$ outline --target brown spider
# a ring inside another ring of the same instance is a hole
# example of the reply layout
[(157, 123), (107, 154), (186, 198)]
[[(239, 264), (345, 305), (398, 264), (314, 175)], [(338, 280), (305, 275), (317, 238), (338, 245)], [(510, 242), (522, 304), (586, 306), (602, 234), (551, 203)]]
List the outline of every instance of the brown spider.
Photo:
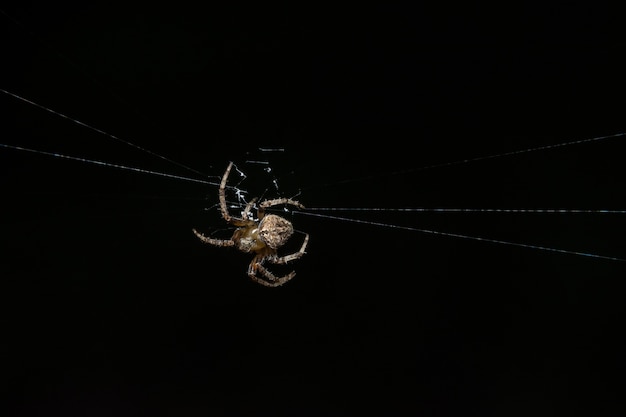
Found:
[[(299, 251), (285, 256), (277, 256), (277, 249), (285, 244), (294, 231), (292, 223), (280, 216), (271, 214), (265, 214), (265, 209), (277, 205), (288, 204), (301, 208), (305, 208), (302, 204), (291, 199), (283, 198), (262, 201), (259, 205), (257, 212), (258, 221), (251, 218), (250, 211), (256, 199), (251, 200), (244, 209), (241, 218), (232, 216), (228, 212), (225, 195), (226, 184), (233, 164), (231, 161), (223, 176), (219, 189), (220, 210), (225, 221), (238, 227), (230, 239), (216, 239), (208, 237), (193, 229), (194, 234), (202, 241), (215, 246), (228, 247), (233, 246), (246, 253), (254, 252), (255, 256), (249, 265), (247, 275), (257, 283), (270, 287), (277, 287), (292, 279), (295, 275), (295, 270), (282, 277), (276, 276), (262, 265), (266, 261), (275, 264), (284, 264), (304, 256), (310, 235), (306, 234), (303, 243)], [(258, 270), (265, 279), (256, 275)]]

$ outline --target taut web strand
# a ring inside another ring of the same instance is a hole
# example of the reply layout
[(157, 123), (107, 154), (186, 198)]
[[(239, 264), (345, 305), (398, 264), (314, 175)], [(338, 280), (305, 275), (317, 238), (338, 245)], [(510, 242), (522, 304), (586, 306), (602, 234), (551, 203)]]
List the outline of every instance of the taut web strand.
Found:
[(442, 168), (460, 165), (468, 163), (483, 161), (504, 157), (512, 156), (534, 152), (559, 148), (576, 145), (583, 144), (620, 137), (626, 136), (626, 131), (614, 134), (601, 136), (577, 140), (573, 140), (554, 144), (521, 149), (494, 154), (486, 155), (447, 162), (428, 165), (414, 168), (410, 168), (383, 174), (370, 175), (361, 177), (344, 179), (331, 183), (308, 187), (311, 188), (333, 186), (341, 184), (371, 180), (371, 179), (386, 176), (390, 176), (401, 175), (410, 173), (438, 168)]
[(219, 186), (218, 183), (209, 181), (196, 179), (177, 175), (142, 169), (140, 168), (121, 165), (101, 161), (66, 155), (57, 153), (38, 150), (23, 147), (4, 144), (0, 143), (0, 147), (21, 151), (29, 152), (54, 157), (97, 165), (137, 172), (175, 179), (211, 185)]
[(305, 211), (296, 211), (294, 213), (323, 218), (338, 220), (360, 224), (365, 224), (403, 230), (423, 233), (433, 235), (443, 236), (476, 241), (519, 247), (540, 250), (557, 253), (567, 254), (599, 259), (615, 261), (626, 262), (626, 259), (584, 252), (575, 251), (543, 246), (527, 244), (496, 239), (487, 238), (447, 232), (443, 232), (434, 230), (405, 226), (343, 217), (316, 213), (309, 213)]
[(80, 126), (84, 127), (109, 138), (120, 142), (163, 160), (200, 175), (206, 177), (207, 175), (190, 167), (175, 161), (150, 150), (118, 137), (114, 135), (61, 113), (8, 91), (0, 88), (0, 91), (8, 95), (33, 106), (46, 111), (64, 119), (68, 120)]
[(626, 210), (596, 209), (566, 209), (544, 208), (531, 209), (523, 208), (452, 208), (428, 208), (416, 207), (394, 208), (372, 207), (306, 207), (310, 211), (338, 211), (347, 212), (351, 211), (372, 212), (414, 212), (437, 213), (486, 213), (537, 214), (626, 214)]

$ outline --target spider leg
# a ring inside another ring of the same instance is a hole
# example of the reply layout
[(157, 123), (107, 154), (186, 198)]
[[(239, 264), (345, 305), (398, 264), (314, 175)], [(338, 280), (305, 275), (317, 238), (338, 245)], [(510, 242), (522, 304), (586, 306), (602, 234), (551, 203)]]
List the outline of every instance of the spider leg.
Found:
[[(254, 257), (248, 268), (248, 276), (254, 281), (262, 285), (269, 287), (277, 287), (282, 285), (293, 278), (297, 274), (293, 271), (282, 277), (278, 277), (264, 267), (262, 264), (266, 258), (259, 255)], [(268, 280), (265, 280), (256, 275), (258, 271)]]
[(220, 207), (223, 218), (230, 223), (232, 218), (228, 211), (226, 201), (225, 190), (227, 181), (234, 162), (231, 161), (228, 166), (222, 178), (219, 189), (219, 195)]
[(286, 275), (282, 277), (277, 277), (263, 266), (259, 265), (258, 269), (261, 274), (270, 281), (259, 280), (258, 277), (252, 279), (258, 278), (255, 280), (265, 286), (272, 287), (277, 287), (282, 285), (293, 278), (297, 274), (293, 271)]
[(226, 247), (234, 246), (235, 242), (231, 239), (216, 239), (204, 236), (204, 235), (199, 232), (195, 229), (192, 229), (194, 234), (202, 241), (209, 244), (217, 246)]
[(287, 204), (292, 205), (301, 209), (306, 208), (302, 204), (297, 201), (286, 198), (279, 198), (275, 199), (262, 201), (259, 205), (259, 208), (257, 212), (258, 218), (262, 220), (266, 208), (278, 205)]
[(308, 244), (309, 238), (309, 234), (305, 234), (305, 238), (301, 247), (298, 251), (292, 254), (279, 257), (275, 256), (267, 258), (271, 263), (278, 264), (285, 264), (293, 260), (299, 259), (306, 253), (305, 251)]
[(221, 213), (223, 217), (227, 222), (239, 227), (248, 225), (248, 221), (247, 217), (250, 210), (256, 199), (252, 200), (246, 207), (244, 211), (244, 218), (241, 218), (230, 215), (227, 205), (226, 201), (226, 197), (225, 193), (227, 181), (231, 171), (233, 164), (232, 160), (228, 166), (222, 178), (219, 189), (218, 196), (219, 194), (220, 207)]
[(244, 220), (248, 220), (249, 219), (250, 211), (252, 207), (257, 200), (257, 198), (253, 198), (246, 206), (242, 214), (242, 216)]

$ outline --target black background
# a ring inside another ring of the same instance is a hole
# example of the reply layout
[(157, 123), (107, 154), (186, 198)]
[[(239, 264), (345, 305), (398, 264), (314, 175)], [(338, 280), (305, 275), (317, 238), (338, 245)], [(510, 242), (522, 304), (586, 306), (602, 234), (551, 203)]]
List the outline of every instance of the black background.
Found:
[[(385, 415), (479, 415), (484, 416), (625, 415), (624, 323), (625, 263), (311, 216), (321, 214), (625, 258), (624, 215), (322, 212), (286, 213), (298, 231), (312, 235), (306, 257), (291, 264), (298, 276), (281, 288), (267, 289), (252, 282), (245, 274), (250, 255), (201, 244), (191, 233), (192, 227), (227, 238), (229, 232), (216, 209), (217, 187), (4, 148), (0, 150), (2, 199), (0, 277), (2, 300), (2, 414), (7, 416), (266, 415), (312, 416)], [(624, 39), (618, 13), (589, 2), (543, 2), (541, 6), (524, 5), (441, 7), (276, 5), (194, 6), (181, 2), (160, 6), (18, 2), (0, 14), (2, 58), (0, 87), (209, 176), (202, 176), (2, 93), (0, 143), (212, 181), (218, 180), (230, 160), (248, 175), (241, 188), (266, 197), (294, 196), (308, 207), (391, 207), (624, 209), (622, 137), (456, 164), (449, 163), (624, 132)], [(266, 173), (251, 161), (269, 161), (273, 173)], [(261, 152), (259, 148), (282, 148), (285, 152)]]

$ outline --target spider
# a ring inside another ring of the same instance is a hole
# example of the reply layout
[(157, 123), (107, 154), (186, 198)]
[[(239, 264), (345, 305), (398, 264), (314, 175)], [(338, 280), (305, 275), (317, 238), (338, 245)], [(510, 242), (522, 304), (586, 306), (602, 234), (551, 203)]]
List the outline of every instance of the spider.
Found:
[[(193, 229), (194, 234), (202, 241), (209, 244), (222, 247), (235, 247), (245, 253), (256, 253), (248, 267), (247, 275), (254, 281), (267, 287), (277, 287), (292, 279), (295, 275), (295, 270), (282, 277), (276, 276), (262, 265), (267, 261), (274, 264), (284, 264), (302, 257), (305, 253), (309, 238), (307, 233), (299, 251), (285, 256), (277, 256), (277, 249), (283, 246), (294, 232), (292, 223), (284, 218), (273, 214), (265, 214), (265, 209), (277, 205), (288, 204), (303, 209), (304, 207), (301, 203), (287, 198), (283, 198), (261, 201), (258, 206), (257, 215), (258, 219), (254, 219), (250, 212), (257, 199), (252, 199), (246, 206), (240, 218), (231, 216), (226, 205), (225, 191), (227, 182), (233, 163), (230, 162), (222, 178), (219, 190), (220, 209), (222, 216), (226, 222), (237, 227), (230, 239), (216, 239), (208, 237)], [(258, 277), (257, 273), (261, 273), (262, 277)]]

